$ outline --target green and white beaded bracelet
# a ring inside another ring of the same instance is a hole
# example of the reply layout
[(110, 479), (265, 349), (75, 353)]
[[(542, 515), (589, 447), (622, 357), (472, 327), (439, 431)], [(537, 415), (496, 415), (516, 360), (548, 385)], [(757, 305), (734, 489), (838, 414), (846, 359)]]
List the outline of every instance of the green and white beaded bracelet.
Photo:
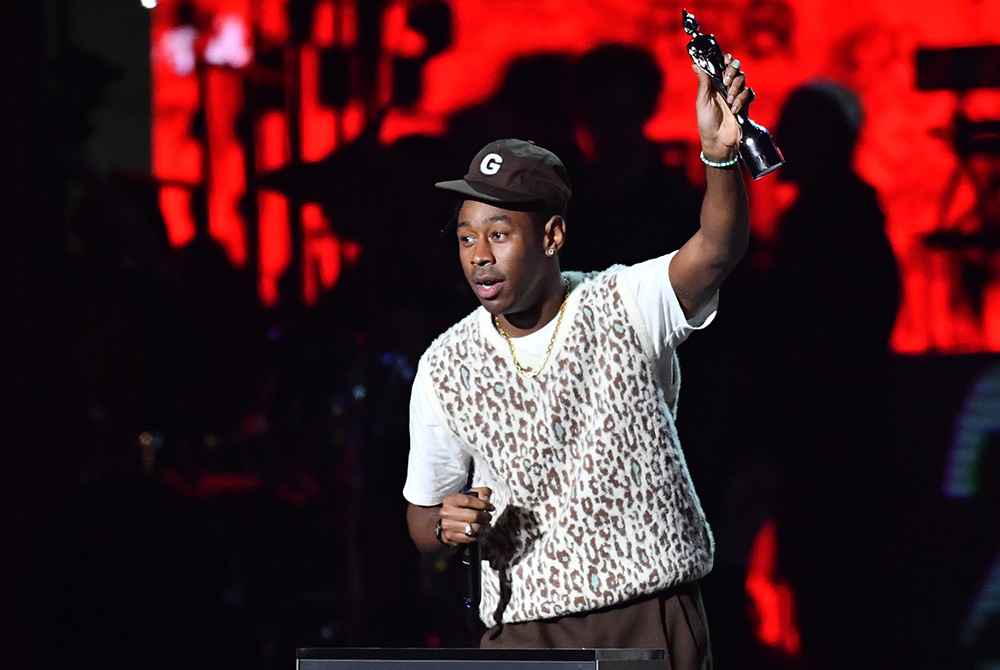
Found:
[(707, 166), (715, 168), (727, 168), (737, 163), (739, 159), (738, 155), (727, 161), (721, 162), (715, 162), (707, 159), (703, 151), (700, 154), (700, 159)]

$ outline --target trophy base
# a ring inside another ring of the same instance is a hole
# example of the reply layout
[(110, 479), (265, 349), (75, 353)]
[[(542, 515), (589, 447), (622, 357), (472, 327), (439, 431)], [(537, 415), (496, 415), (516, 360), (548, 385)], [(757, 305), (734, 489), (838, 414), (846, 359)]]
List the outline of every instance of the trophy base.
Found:
[(744, 129), (744, 136), (740, 145), (740, 156), (751, 177), (756, 180), (774, 171), (784, 163), (784, 159), (767, 130), (751, 121), (748, 121), (749, 130), (757, 132), (746, 132), (747, 128)]
[(753, 180), (759, 179), (781, 167), (785, 163), (782, 161), (778, 163), (765, 166), (757, 166), (753, 168), (748, 167), (748, 172)]

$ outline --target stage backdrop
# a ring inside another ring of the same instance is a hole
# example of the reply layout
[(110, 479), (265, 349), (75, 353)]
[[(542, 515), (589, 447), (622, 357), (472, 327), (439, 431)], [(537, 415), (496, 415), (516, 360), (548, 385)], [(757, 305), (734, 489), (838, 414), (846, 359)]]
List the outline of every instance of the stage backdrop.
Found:
[[(533, 0), (359, 3), (348, 0), (293, 2), (286, 0), (163, 0), (152, 10), (153, 170), (162, 182), (161, 203), (172, 243), (181, 246), (197, 235), (198, 223), (224, 245), (235, 266), (257, 265), (261, 299), (268, 305), (279, 301), (277, 279), (289, 269), (300, 278), (301, 297), (309, 303), (336, 282), (343, 265), (364, 252), (320, 206), (261, 187), (256, 177), (280, 167), (318, 161), (355, 141), (367, 129), (386, 146), (409, 135), (446, 133), (451, 116), (494, 95), (513, 59), (539, 51), (578, 54), (604, 42), (624, 42), (649, 49), (667, 73), (667, 83), (647, 131), (653, 139), (695, 139), (691, 100), (696, 81), (690, 72), (680, 20), (682, 6), (695, 14), (704, 28), (741, 59), (758, 95), (752, 114), (762, 125), (772, 124), (787, 92), (810, 78), (828, 78), (848, 86), (860, 96), (866, 119), (856, 162), (861, 174), (877, 188), (888, 217), (888, 233), (900, 264), (905, 292), (892, 343), (898, 353), (1000, 351), (1000, 286), (997, 255), (997, 174), (996, 146), (984, 152), (961, 151), (972, 135), (967, 122), (1000, 122), (997, 88), (1000, 60), (989, 50), (963, 59), (918, 57), (920, 50), (1000, 44), (1000, 5), (974, 0), (947, 3), (894, 0), (738, 0), (723, 2)], [(773, 238), (775, 220), (792, 194), (774, 178), (752, 184), (754, 225), (761, 240)]]

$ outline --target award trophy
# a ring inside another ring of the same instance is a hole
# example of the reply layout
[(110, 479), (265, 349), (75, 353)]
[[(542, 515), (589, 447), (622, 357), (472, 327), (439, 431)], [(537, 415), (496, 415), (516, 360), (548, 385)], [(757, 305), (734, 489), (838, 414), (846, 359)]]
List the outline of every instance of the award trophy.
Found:
[[(755, 97), (752, 89), (748, 89), (750, 94), (749, 99), (735, 116), (741, 128), (742, 134), (739, 150), (739, 155), (753, 179), (757, 179), (775, 170), (783, 164), (784, 159), (766, 128), (749, 119), (748, 112), (749, 104)], [(721, 80), (726, 67), (722, 51), (713, 35), (706, 35), (699, 32), (700, 26), (692, 14), (682, 9), (683, 26), (686, 33), (692, 36), (687, 48), (692, 60), (709, 75), (716, 90), (726, 97), (727, 91)]]

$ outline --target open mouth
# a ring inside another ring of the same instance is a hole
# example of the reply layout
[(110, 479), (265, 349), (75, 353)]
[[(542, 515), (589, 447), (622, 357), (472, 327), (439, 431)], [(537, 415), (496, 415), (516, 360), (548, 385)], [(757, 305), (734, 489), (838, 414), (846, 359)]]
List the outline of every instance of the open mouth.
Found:
[(473, 286), (475, 292), (480, 299), (485, 300), (489, 300), (495, 298), (501, 291), (504, 281), (495, 279), (482, 279), (474, 281)]

